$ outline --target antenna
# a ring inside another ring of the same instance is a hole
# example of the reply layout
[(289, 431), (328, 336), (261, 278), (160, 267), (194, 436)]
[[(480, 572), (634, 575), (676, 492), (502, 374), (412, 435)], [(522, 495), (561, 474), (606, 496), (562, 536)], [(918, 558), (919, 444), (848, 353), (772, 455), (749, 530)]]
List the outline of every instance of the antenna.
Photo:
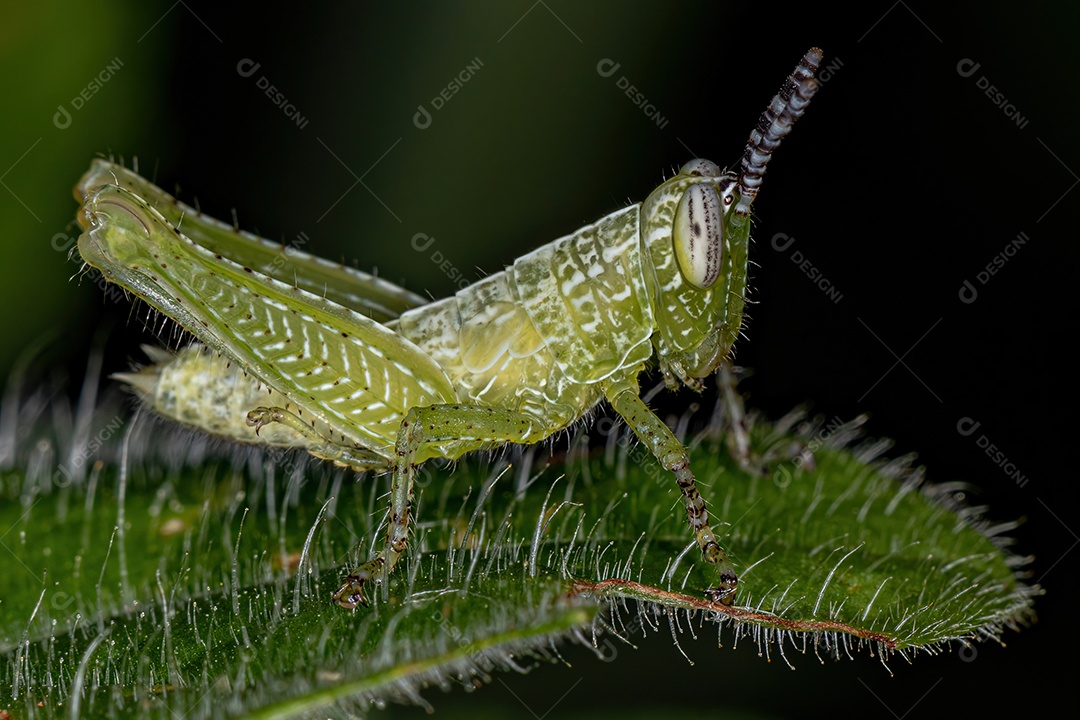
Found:
[(761, 184), (764, 173), (774, 151), (784, 137), (789, 133), (794, 122), (801, 117), (813, 96), (820, 87), (814, 75), (822, 59), (822, 51), (815, 47), (808, 51), (761, 116), (756, 127), (750, 134), (742, 160), (739, 181), (740, 198), (735, 210), (737, 214), (747, 216)]

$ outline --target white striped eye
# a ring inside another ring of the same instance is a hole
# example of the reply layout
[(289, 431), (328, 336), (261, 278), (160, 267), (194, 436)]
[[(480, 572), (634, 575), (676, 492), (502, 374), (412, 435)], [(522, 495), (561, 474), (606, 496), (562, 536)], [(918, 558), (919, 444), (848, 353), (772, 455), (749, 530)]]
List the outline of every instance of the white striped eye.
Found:
[(700, 158), (696, 158), (685, 163), (679, 171), (680, 175), (708, 177), (718, 177), (720, 174), (720, 169), (716, 164), (708, 160)]
[(715, 189), (710, 184), (700, 183), (690, 186), (680, 199), (673, 222), (673, 243), (679, 267), (686, 280), (692, 285), (700, 289), (707, 289), (716, 282), (720, 273), (724, 241), (723, 234), (723, 213), (721, 200)]

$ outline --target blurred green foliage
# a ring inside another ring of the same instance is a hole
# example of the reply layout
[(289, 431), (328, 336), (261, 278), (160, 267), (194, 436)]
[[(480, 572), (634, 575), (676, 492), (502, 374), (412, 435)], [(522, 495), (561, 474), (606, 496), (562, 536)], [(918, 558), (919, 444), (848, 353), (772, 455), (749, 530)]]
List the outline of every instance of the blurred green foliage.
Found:
[[(153, 128), (162, 129), (160, 85), (154, 81), (167, 57), (169, 27), (160, 27), (155, 41), (134, 42), (152, 21), (154, 8), (132, 2), (108, 12), (89, 4), (23, 3), (5, 10), (0, 36), (0, 97), (5, 98), (0, 114), (0, 247), (0, 325), (4, 336), (0, 348), (0, 375), (6, 377), (11, 363), (32, 342), (44, 337), (84, 357), (93, 327), (85, 322), (84, 308), (102, 303), (95, 288), (70, 282), (79, 265), (66, 259), (75, 237), (72, 186), (92, 155), (113, 150), (123, 153), (138, 146)], [(65, 356), (50, 354), (52, 363)]]

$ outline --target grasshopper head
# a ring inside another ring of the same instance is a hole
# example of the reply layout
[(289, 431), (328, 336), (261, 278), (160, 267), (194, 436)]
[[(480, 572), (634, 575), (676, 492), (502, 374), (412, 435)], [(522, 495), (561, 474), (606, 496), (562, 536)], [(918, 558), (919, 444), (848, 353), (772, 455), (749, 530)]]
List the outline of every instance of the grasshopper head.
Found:
[(708, 160), (696, 159), (685, 164), (678, 174), (655, 189), (642, 206), (643, 235), (653, 273), (649, 274), (654, 315), (657, 325), (654, 344), (663, 372), (671, 385), (677, 380), (692, 386), (698, 385), (696, 380), (713, 372), (729, 351), (741, 324), (746, 282), (749, 217), (735, 212), (739, 199), (739, 179), (734, 173), (724, 172)]
[(819, 48), (809, 50), (762, 115), (746, 144), (739, 174), (724, 172), (708, 160), (694, 159), (682, 167), (677, 175), (659, 186), (642, 205), (642, 231), (648, 261), (654, 273), (647, 274), (656, 329), (652, 340), (669, 387), (678, 381), (699, 389), (701, 379), (714, 371), (728, 355), (740, 329), (745, 302), (751, 207), (772, 154), (805, 109), (819, 86), (813, 76), (823, 56)]

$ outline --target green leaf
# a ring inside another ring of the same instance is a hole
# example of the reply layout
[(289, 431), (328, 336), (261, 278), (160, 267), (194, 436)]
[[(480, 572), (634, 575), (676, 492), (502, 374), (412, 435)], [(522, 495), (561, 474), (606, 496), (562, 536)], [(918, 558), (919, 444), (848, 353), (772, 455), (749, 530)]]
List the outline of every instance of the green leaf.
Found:
[[(412, 549), (370, 607), (347, 612), (328, 602), (345, 566), (363, 559), (381, 536), (376, 528), (384, 513), (385, 478), (360, 477), (298, 454), (239, 448), (178, 430), (141, 413), (131, 420), (116, 401), (73, 414), (40, 392), (16, 405), (13, 394), (5, 398), (0, 483), (0, 530), (6, 578), (0, 589), (0, 707), (19, 717), (284, 717), (355, 712), (396, 698), (424, 703), (419, 693), (425, 685), (485, 684), (499, 671), (527, 669), (539, 659), (558, 658), (557, 642), (576, 638), (604, 657), (609, 642), (631, 641), (641, 628), (714, 626), (721, 638), (747, 634), (771, 654), (809, 653), (845, 657), (864, 647), (880, 657), (991, 637), (1029, 617), (1036, 589), (1023, 584), (1001, 533), (1013, 525), (992, 526), (958, 500), (959, 485), (927, 486), (908, 460), (879, 461), (887, 443), (854, 443), (860, 425), (787, 418), (776, 424), (755, 423), (751, 445), (768, 471), (748, 474), (730, 457), (714, 421), (692, 442), (694, 467), (741, 575), (735, 608), (711, 604), (702, 592), (713, 580), (692, 546), (675, 483), (622, 428), (599, 422), (602, 438), (580, 436), (567, 445), (424, 466)], [(48, 423), (33, 419), (50, 408)]]

